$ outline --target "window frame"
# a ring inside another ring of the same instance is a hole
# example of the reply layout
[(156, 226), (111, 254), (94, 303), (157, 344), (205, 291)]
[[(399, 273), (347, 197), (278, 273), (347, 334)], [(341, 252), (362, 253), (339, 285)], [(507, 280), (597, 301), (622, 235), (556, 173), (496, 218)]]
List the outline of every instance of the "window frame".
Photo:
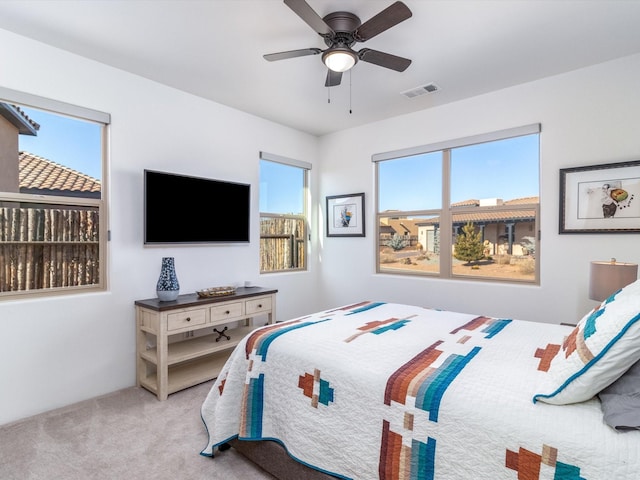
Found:
[(262, 151), (259, 151), (259, 157), (260, 161), (267, 161), (293, 167), (300, 168), (303, 172), (303, 201), (302, 205), (303, 211), (302, 215), (263, 212), (259, 209), (260, 235), (259, 256), (262, 257), (262, 218), (273, 218), (294, 220), (301, 220), (303, 225), (302, 241), (304, 245), (304, 251), (303, 266), (293, 267), (275, 270), (263, 270), (260, 264), (260, 274), (268, 274), (307, 271), (309, 262), (309, 203), (309, 190), (310, 174), (312, 167), (310, 163)]
[[(403, 275), (447, 279), (496, 282), (540, 285), (540, 201), (536, 204), (513, 204), (487, 207), (475, 206), (471, 207), (451, 206), (451, 151), (456, 148), (497, 141), (534, 134), (540, 135), (542, 125), (537, 123), (528, 125), (446, 141), (376, 154), (373, 154), (376, 209), (375, 261), (377, 274)], [(401, 210), (393, 211), (393, 215), (409, 217), (428, 216), (440, 217), (439, 243), (452, 250), (454, 243), (453, 229), (454, 225), (453, 214), (476, 213), (484, 211), (535, 211), (534, 228), (534, 236), (536, 240), (536, 247), (534, 280), (499, 277), (454, 274), (452, 269), (453, 265), (453, 255), (439, 255), (439, 272), (424, 272), (398, 269), (393, 271), (382, 269), (380, 256), (381, 219), (390, 217), (390, 211), (380, 211), (379, 184), (380, 186), (379, 168), (380, 162), (411, 156), (441, 152), (442, 169), (441, 188), (441, 208), (405, 211)], [(540, 168), (540, 157), (538, 148), (538, 171)]]
[(0, 301), (9, 300), (44, 297), (106, 291), (108, 287), (108, 243), (110, 235), (108, 217), (108, 174), (109, 154), (108, 145), (111, 116), (107, 113), (3, 87), (0, 87), (0, 102), (3, 102), (45, 111), (52, 114), (70, 117), (100, 125), (101, 129), (100, 141), (101, 161), (100, 198), (96, 199), (59, 195), (47, 195), (0, 191), (0, 201), (24, 203), (34, 205), (60, 205), (66, 207), (91, 207), (97, 209), (99, 218), (98, 225), (99, 230), (98, 241), (98, 259), (99, 265), (98, 282), (90, 285), (84, 285), (44, 288), (27, 290), (0, 292)]

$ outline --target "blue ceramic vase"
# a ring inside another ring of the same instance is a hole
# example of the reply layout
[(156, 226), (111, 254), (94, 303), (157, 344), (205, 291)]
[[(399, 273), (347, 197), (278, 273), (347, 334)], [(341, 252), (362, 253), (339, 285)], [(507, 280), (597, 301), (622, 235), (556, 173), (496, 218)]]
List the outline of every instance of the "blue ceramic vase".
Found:
[(174, 257), (163, 257), (160, 275), (156, 288), (158, 299), (161, 301), (175, 301), (179, 294), (179, 284), (175, 269), (174, 261)]

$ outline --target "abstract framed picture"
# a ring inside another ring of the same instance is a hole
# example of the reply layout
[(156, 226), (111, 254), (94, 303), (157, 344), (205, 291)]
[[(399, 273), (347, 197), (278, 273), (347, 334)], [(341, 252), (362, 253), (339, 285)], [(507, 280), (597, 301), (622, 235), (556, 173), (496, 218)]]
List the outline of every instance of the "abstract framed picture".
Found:
[(560, 202), (559, 233), (640, 233), (640, 160), (634, 161), (579, 167), (560, 169)]
[(351, 194), (331, 196), (326, 196), (327, 237), (365, 237), (364, 202), (364, 193), (358, 193), (356, 194)]

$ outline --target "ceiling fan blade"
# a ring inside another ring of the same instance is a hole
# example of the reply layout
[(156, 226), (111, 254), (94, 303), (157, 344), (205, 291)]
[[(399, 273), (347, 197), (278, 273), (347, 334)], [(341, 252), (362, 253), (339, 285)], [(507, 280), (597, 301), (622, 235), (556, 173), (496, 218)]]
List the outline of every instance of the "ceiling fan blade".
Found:
[(328, 70), (325, 85), (325, 87), (329, 87), (336, 86), (340, 85), (342, 76), (342, 72), (336, 72), (329, 69)]
[(364, 42), (411, 17), (412, 13), (408, 7), (401, 1), (397, 1), (364, 23), (356, 30), (355, 35), (357, 41)]
[(308, 48), (306, 49), (301, 49), (289, 51), (280, 52), (269, 54), (263, 55), (263, 58), (268, 61), (274, 61), (304, 56), (321, 54), (322, 50), (317, 48)]
[(411, 64), (411, 60), (405, 58), (382, 52), (366, 48), (358, 51), (358, 56), (360, 60), (397, 71), (402, 73)]
[(330, 26), (311, 8), (305, 0), (284, 0), (284, 3), (292, 10), (315, 31), (322, 36), (332, 36), (336, 34)]

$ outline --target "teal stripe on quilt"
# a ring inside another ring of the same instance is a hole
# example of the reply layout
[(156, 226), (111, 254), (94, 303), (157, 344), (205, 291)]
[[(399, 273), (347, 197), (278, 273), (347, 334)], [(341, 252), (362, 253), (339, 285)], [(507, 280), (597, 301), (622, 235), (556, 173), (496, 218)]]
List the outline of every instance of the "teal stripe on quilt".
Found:
[(426, 444), (414, 439), (412, 440), (411, 455), (411, 480), (433, 480), (435, 472), (435, 460), (436, 440), (430, 437), (429, 437)]
[(426, 379), (420, 387), (416, 397), (416, 407), (429, 412), (429, 419), (434, 422), (438, 422), (439, 406), (445, 392), (448, 387), (462, 370), (474, 357), (481, 349), (481, 347), (474, 347), (466, 356), (462, 356), (454, 354), (450, 355), (437, 372)]
[(553, 480), (586, 480), (580, 476), (580, 468), (560, 462), (556, 462), (556, 468)]
[(513, 321), (509, 319), (504, 319), (500, 320), (497, 320), (481, 332), (489, 334), (485, 338), (491, 339), (492, 338), (503, 330), (508, 324)]
[(321, 404), (329, 406), (329, 402), (334, 402), (334, 389), (329, 386), (329, 382), (320, 378), (319, 387), (319, 397), (318, 399)]
[(263, 407), (264, 381), (264, 374), (260, 374), (258, 378), (254, 378), (250, 379), (248, 390), (247, 405), (248, 411), (246, 416), (247, 422), (247, 436), (251, 438), (261, 438), (262, 434)]
[(605, 308), (601, 308), (591, 314), (587, 319), (585, 323), (583, 336), (586, 339), (590, 337), (596, 332), (596, 320), (605, 312)]
[(411, 320), (403, 319), (393, 323), (383, 326), (371, 331), (371, 333), (378, 335), (386, 332), (392, 330), (397, 330), (407, 324)]
[(262, 357), (263, 361), (266, 361), (267, 352), (272, 342), (279, 337), (285, 334), (298, 329), (317, 324), (325, 322), (332, 319), (327, 319), (316, 322), (307, 322), (295, 324), (289, 327), (279, 329), (272, 332), (268, 334), (261, 340), (259, 344), (256, 348), (256, 353)]
[(357, 308), (345, 314), (346, 315), (350, 315), (359, 313), (376, 308), (380, 306), (385, 304), (385, 302), (374, 302), (359, 308)]

